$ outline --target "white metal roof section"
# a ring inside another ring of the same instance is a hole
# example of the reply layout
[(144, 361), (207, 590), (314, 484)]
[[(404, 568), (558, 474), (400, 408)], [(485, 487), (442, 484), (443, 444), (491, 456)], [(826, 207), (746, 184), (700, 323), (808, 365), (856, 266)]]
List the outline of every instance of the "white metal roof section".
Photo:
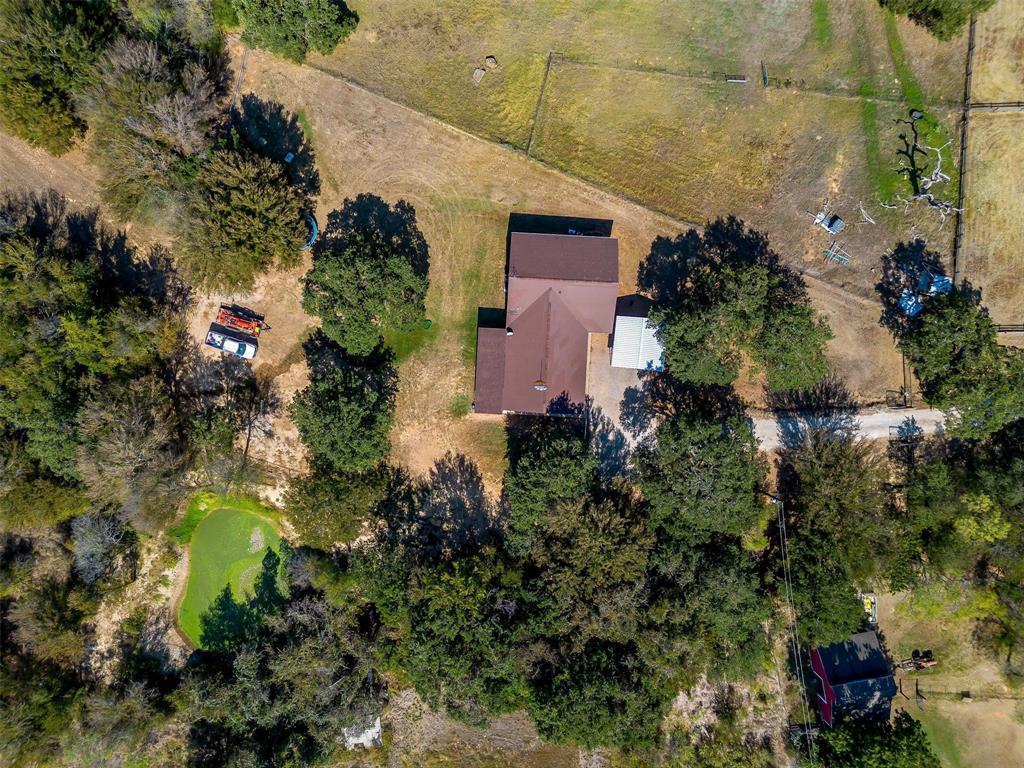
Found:
[(620, 316), (615, 317), (615, 323), (611, 363), (612, 367), (659, 371), (663, 369), (663, 349), (655, 334), (655, 330), (646, 317)]

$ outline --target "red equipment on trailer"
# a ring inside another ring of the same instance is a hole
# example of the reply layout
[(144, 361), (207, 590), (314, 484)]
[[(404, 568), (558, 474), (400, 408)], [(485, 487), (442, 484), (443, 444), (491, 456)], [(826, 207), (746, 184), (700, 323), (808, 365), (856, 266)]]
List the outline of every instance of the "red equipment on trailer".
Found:
[(263, 316), (250, 309), (236, 305), (222, 304), (214, 321), (208, 331), (205, 343), (215, 349), (248, 359), (255, 357), (258, 347), (258, 340), (261, 332), (270, 329)]

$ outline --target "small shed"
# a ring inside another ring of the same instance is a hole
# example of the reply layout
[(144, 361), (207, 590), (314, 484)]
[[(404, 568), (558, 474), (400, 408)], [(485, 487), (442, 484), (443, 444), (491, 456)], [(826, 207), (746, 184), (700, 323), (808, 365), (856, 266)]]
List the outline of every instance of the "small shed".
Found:
[(615, 319), (611, 363), (612, 367), (652, 371), (660, 371), (664, 369), (663, 348), (656, 334), (656, 330), (647, 317), (639, 317), (623, 315), (617, 315)]
[(823, 721), (828, 726), (832, 726), (836, 716), (847, 716), (862, 719), (887, 720), (890, 716), (892, 700), (897, 691), (889, 662), (874, 631), (858, 633), (845, 641), (810, 650), (811, 665), (818, 684), (817, 705)]

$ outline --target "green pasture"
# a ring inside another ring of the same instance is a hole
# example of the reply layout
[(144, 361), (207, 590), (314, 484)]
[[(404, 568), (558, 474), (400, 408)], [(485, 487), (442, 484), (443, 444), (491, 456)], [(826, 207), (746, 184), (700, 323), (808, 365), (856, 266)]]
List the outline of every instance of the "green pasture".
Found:
[(234, 597), (238, 599), (251, 591), (267, 548), (280, 549), (280, 536), (268, 517), (273, 513), (261, 505), (250, 500), (202, 493), (191, 504), (183, 521), (171, 533), (181, 540), (189, 542), (190, 556), (188, 580), (185, 594), (178, 609), (178, 624), (187, 637), (196, 645), (200, 645), (201, 625), (199, 619), (226, 585), (230, 585)]

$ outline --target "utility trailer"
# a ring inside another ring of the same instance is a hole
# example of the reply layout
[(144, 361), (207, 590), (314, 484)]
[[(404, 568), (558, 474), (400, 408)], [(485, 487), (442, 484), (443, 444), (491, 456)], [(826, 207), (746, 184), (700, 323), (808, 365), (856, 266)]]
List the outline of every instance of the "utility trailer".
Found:
[(236, 305), (222, 304), (215, 319), (210, 326), (205, 340), (205, 344), (223, 352), (235, 355), (245, 359), (253, 359), (258, 351), (260, 333), (270, 329), (263, 316), (250, 309)]

